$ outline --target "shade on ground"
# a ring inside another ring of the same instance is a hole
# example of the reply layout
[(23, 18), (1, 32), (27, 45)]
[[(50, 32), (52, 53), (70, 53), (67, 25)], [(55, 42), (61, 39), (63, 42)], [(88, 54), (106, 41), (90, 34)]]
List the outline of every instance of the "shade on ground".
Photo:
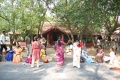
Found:
[(1, 62), (0, 65), (0, 80), (120, 80), (120, 71), (112, 70), (110, 70), (108, 65), (104, 63), (99, 63), (101, 64), (95, 63), (87, 64), (83, 63), (82, 62), (81, 67), (80, 69), (76, 68), (74, 68), (72, 67), (72, 63), (68, 62), (65, 62), (65, 65), (61, 67), (57, 67), (56, 64), (56, 62), (45, 63), (45, 64), (41, 62), (39, 68), (31, 68), (29, 64), (25, 64), (24, 62), (18, 63), (17, 64), (9, 62)]

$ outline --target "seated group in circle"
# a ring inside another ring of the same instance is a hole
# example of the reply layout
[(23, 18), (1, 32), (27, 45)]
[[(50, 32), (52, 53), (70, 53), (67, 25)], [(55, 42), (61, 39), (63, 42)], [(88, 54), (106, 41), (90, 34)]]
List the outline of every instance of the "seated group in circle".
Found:
[(108, 54), (104, 54), (104, 52), (101, 46), (102, 45), (99, 45), (96, 51), (95, 57), (95, 61), (99, 63), (105, 62), (109, 62), (110, 67), (114, 68), (115, 69), (119, 69), (120, 71), (120, 62), (116, 55), (116, 54), (113, 48), (110, 48), (110, 53)]
[[(95, 61), (99, 63), (103, 62), (104, 61), (109, 61), (112, 68), (119, 69), (120, 71), (120, 62), (117, 57), (115, 51), (114, 53), (114, 49), (112, 48), (110, 48), (110, 52), (109, 55), (105, 55), (104, 52), (104, 51), (100, 45), (99, 45), (96, 51), (95, 57)], [(6, 61), (11, 61), (15, 63), (21, 62), (22, 60), (22, 54), (21, 53), (23, 49), (22, 49), (18, 44), (14, 50), (13, 49), (11, 45), (9, 50), (8, 50), (6, 55), (5, 56)], [(79, 59), (75, 56), (79, 54), (75, 54), (78, 53), (80, 50), (82, 52), (81, 55), (82, 58), (84, 58), (85, 62), (89, 63), (93, 63), (94, 62), (91, 56), (88, 56), (88, 52), (85, 46), (79, 46), (78, 45), (78, 40), (76, 43), (75, 42), (73, 46), (74, 48), (74, 49), (73, 53), (74, 51), (74, 56), (72, 56), (76, 58), (73, 58), (73, 66), (75, 64), (76, 66), (76, 59)], [(56, 61), (57, 60), (58, 60), (57, 64), (59, 65), (63, 65), (64, 62), (64, 55), (63, 56), (63, 60), (60, 61), (63, 61), (63, 62), (59, 62), (58, 57), (57, 55)], [(78, 47), (78, 48), (81, 47), (81, 49), (76, 50), (77, 48)], [(42, 49), (41, 51), (41, 55), (39, 56), (42, 56)], [(57, 46), (56, 47), (56, 51), (60, 52), (57, 50)], [(80, 68), (80, 63), (79, 66), (76, 67)], [(57, 45), (57, 43), (55, 44)], [(43, 55), (45, 55), (44, 53)], [(75, 48), (74, 45), (75, 47), (76, 46)]]
[(11, 45), (10, 47), (9, 45), (9, 50), (8, 48), (7, 52), (5, 56), (5, 60), (7, 61), (11, 61), (15, 63), (21, 62), (22, 60), (22, 50), (23, 50), (18, 44), (14, 50)]
[[(88, 51), (84, 45), (81, 47), (81, 59), (80, 60), (82, 60), (83, 62), (86, 62), (86, 63), (94, 63), (94, 62), (97, 62), (97, 63), (102, 63), (102, 62), (109, 62), (110, 67), (112, 67), (114, 69), (120, 70), (120, 60), (117, 58), (116, 54), (113, 48), (110, 48), (110, 53), (109, 54), (104, 54), (104, 50), (102, 49), (101, 45), (98, 46), (97, 50), (96, 50), (96, 54), (94, 56), (95, 57), (95, 61), (92, 58), (91, 56), (88, 56)], [(76, 52), (74, 51), (74, 44), (73, 44), (73, 52)], [(74, 61), (74, 58), (73, 58), (73, 61)], [(72, 53), (75, 54), (75, 53)], [(73, 56), (74, 57), (74, 56)], [(73, 65), (74, 66), (74, 65)], [(79, 67), (78, 68), (79, 68)]]
[[(31, 46), (32, 54), (28, 55), (28, 57), (25, 61), (26, 63), (30, 63), (32, 68), (33, 66), (34, 68), (34, 63), (37, 63), (37, 67), (39, 67), (39, 59), (42, 58), (44, 63), (47, 63), (49, 61), (46, 59), (46, 55), (45, 46), (42, 45), (43, 42), (41, 40), (41, 44), (39, 40), (38, 42), (38, 37), (35, 37), (35, 39), (32, 43), (32, 48)], [(12, 46), (9, 46), (9, 48), (6, 52), (5, 59), (6, 61), (10, 61), (14, 63), (18, 63), (22, 61), (22, 53), (23, 49), (21, 48), (19, 44), (17, 44), (15, 49), (12, 48)]]

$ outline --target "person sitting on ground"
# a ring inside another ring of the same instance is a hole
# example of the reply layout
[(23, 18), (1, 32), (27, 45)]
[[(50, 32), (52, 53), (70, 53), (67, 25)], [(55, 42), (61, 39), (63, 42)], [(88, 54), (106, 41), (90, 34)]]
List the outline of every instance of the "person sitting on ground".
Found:
[(21, 46), (17, 44), (15, 50), (14, 49), (15, 53), (13, 57), (13, 63), (18, 63), (22, 61), (22, 50), (24, 50), (20, 47)]
[(7, 54), (5, 56), (6, 61), (12, 61), (13, 59), (13, 55), (14, 51), (12, 47), (13, 46), (9, 46), (9, 48), (11, 49), (7, 50)]
[(88, 51), (84, 45), (82, 48), (82, 53), (81, 57), (83, 57), (87, 63), (91, 63), (94, 62), (90, 56), (88, 56), (87, 52), (88, 54)]
[(95, 60), (99, 63), (103, 62), (104, 51), (103, 50), (101, 45), (99, 45), (97, 51), (96, 49)]
[(40, 57), (45, 57), (46, 55), (46, 48), (45, 44), (46, 46), (46, 42), (45, 38), (43, 38), (39, 41), (41, 42), (41, 46)]
[(112, 64), (112, 63), (116, 58), (117, 60), (116, 54), (117, 53), (115, 53), (113, 48), (110, 48), (110, 52), (109, 55), (105, 55), (104, 58), (105, 63), (106, 61), (110, 61), (110, 64)]
[(24, 61), (27, 63), (31, 64), (32, 62), (32, 55), (31, 55)]
[[(118, 58), (117, 58), (116, 53), (115, 53), (113, 48), (110, 48), (110, 54), (105, 56), (105, 58), (107, 58), (107, 60), (109, 59), (110, 62), (109, 62), (111, 67), (110, 69), (120, 70), (120, 60), (118, 60)], [(107, 56), (107, 57), (106, 57)]]

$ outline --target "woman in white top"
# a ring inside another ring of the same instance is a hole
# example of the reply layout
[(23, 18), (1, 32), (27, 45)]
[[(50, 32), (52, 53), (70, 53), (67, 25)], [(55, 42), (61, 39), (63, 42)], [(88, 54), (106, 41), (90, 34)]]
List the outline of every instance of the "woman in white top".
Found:
[(116, 53), (115, 53), (113, 48), (110, 48), (110, 55), (109, 53), (110, 57), (110, 64), (111, 64), (115, 61), (113, 60), (117, 60)]
[(112, 67), (110, 69), (120, 70), (120, 59), (119, 61), (116, 55), (116, 53), (115, 53), (113, 48), (110, 48), (110, 52), (108, 60), (109, 59), (110, 60), (110, 64)]
[(111, 59), (110, 57), (110, 64), (112, 65), (112, 69), (113, 68), (116, 70), (120, 70), (120, 60), (118, 60), (118, 59), (115, 52), (114, 52), (113, 48), (110, 49), (111, 53), (110, 51), (110, 55)]
[(80, 62), (81, 50), (81, 46), (79, 46), (79, 40), (75, 40), (77, 41), (73, 44), (73, 67), (77, 66), (75, 67), (80, 68)]
[(110, 59), (110, 64), (113, 64), (115, 59), (116, 60), (117, 60), (116, 53), (115, 53), (113, 48), (110, 48), (110, 52), (109, 55), (104, 56), (104, 61), (109, 61)]

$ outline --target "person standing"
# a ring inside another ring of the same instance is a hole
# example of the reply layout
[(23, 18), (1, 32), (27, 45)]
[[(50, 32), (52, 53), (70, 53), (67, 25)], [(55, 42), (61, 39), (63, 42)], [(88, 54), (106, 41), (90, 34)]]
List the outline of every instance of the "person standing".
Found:
[(6, 54), (7, 49), (5, 41), (5, 32), (4, 30), (0, 37), (1, 49), (0, 53), (1, 52), (2, 53), (4, 47), (5, 51)]
[(62, 41), (60, 37), (59, 37), (57, 41), (55, 42), (55, 46), (56, 58), (57, 66), (62, 66), (64, 63), (64, 51), (62, 47), (62, 45), (67, 44), (63, 41)]
[(81, 52), (81, 48), (79, 40), (75, 40), (77, 41), (73, 44), (73, 67), (77, 66), (75, 67), (80, 68), (80, 60)]
[(38, 37), (35, 37), (34, 40), (34, 42), (32, 42), (32, 62), (31, 67), (34, 67), (35, 60), (37, 63), (37, 67), (39, 67), (39, 61), (40, 55), (41, 45), (39, 40), (38, 42)]
[(31, 40), (29, 34), (27, 34), (26, 38), (25, 36), (26, 48), (27, 56), (30, 56), (32, 51), (31, 50)]

